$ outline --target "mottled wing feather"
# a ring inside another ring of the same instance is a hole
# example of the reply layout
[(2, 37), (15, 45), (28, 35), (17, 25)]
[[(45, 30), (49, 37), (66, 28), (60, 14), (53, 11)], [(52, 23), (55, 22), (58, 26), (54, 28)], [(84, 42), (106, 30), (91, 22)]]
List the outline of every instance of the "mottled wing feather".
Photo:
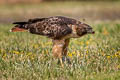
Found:
[(47, 33), (43, 33), (49, 37), (56, 39), (59, 39), (71, 33), (72, 32), (72, 28), (71, 30), (67, 25), (63, 24), (65, 25), (52, 25), (50, 26), (54, 28), (52, 29), (46, 30), (49, 32)]
[(33, 23), (45, 20), (46, 19), (48, 18), (36, 18), (34, 19), (29, 19), (28, 21), (29, 23)]
[[(72, 29), (71, 28), (67, 26), (67, 21), (63, 20), (63, 18), (57, 17), (51, 17), (49, 18), (45, 18), (41, 20), (36, 21), (35, 19), (36, 22), (31, 24), (29, 25), (30, 31), (31, 33), (36, 34), (43, 35), (47, 36), (51, 38), (58, 39), (63, 37), (66, 36), (66, 35), (71, 33), (72, 31)], [(34, 20), (32, 21), (34, 22)]]

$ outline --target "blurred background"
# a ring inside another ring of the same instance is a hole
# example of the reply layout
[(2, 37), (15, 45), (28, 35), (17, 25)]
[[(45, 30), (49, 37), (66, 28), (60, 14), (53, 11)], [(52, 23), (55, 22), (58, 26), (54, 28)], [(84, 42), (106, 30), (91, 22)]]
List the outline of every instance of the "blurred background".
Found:
[(120, 18), (120, 0), (0, 0), (0, 23), (11, 23), (15, 21), (21, 21), (26, 20), (30, 18), (42, 17), (57, 16), (65, 16), (75, 18), (81, 21), (84, 19), (86, 20), (86, 22), (119, 22)]

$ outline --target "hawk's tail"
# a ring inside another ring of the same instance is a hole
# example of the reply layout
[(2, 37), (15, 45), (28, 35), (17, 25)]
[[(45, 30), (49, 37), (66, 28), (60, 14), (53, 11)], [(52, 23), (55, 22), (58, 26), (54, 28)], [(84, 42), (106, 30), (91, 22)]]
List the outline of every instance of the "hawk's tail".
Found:
[(27, 24), (29, 23), (25, 22), (15, 22), (12, 24), (17, 24), (9, 31), (12, 32), (23, 32), (28, 30)]

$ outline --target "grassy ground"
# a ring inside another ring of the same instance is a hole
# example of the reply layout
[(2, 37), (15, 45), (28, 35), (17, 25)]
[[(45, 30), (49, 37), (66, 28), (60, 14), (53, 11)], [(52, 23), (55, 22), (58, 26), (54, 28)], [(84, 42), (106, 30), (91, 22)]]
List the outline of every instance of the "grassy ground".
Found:
[[(114, 23), (115, 19), (119, 21), (116, 23), (119, 23), (120, 15), (119, 16), (120, 10), (120, 2), (97, 2), (93, 3), (89, 2), (54, 2), (50, 3), (44, 2), (45, 3), (35, 4), (22, 4), (0, 5), (0, 80), (86, 80), (119, 80), (120, 78), (120, 24), (118, 24)], [(61, 15), (66, 16), (73, 17), (79, 20), (86, 19), (86, 22), (89, 22), (96, 32), (96, 34), (94, 35), (87, 35), (78, 39), (71, 39), (70, 45), (69, 46), (68, 57), (70, 57), (72, 63), (71, 66), (67, 64), (65, 64), (63, 69), (59, 64), (57, 64), (57, 60), (52, 57), (51, 48), (52, 50), (52, 43), (50, 39), (41, 36), (30, 34), (26, 32), (12, 33), (8, 31), (14, 26), (10, 24), (11, 23), (15, 21), (20, 21), (25, 20), (30, 18), (39, 17), (53, 16), (57, 15)], [(112, 21), (110, 23), (106, 23), (103, 21), (108, 21), (108, 20)], [(100, 23), (95, 23), (100, 19)]]
[(0, 80), (86, 80), (84, 79), (91, 80), (119, 80), (120, 78), (120, 28), (120, 24), (98, 24), (92, 25), (97, 34), (93, 35), (87, 35), (78, 39), (71, 39), (71, 43), (70, 41), (68, 56), (70, 57), (72, 63), (70, 67), (67, 63), (63, 66), (65, 67), (63, 69), (52, 56), (51, 50), (52, 46), (52, 43), (50, 39), (40, 36), (27, 33), (28, 32), (22, 33), (13, 33), (9, 32), (9, 29), (14, 25), (8, 25), (0, 24)]

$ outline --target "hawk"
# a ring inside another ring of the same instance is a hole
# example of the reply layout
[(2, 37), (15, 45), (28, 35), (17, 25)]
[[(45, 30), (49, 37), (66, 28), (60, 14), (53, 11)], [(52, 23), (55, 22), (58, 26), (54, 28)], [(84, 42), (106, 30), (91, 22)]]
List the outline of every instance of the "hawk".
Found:
[(63, 64), (63, 59), (61, 58), (66, 57), (69, 43), (70, 42), (70, 38), (78, 38), (86, 34), (92, 34), (96, 33), (92, 30), (92, 27), (87, 24), (86, 24), (74, 19), (61, 16), (53, 16), (55, 17), (41, 18), (29, 19), (28, 21), (24, 22), (14, 22), (15, 26), (11, 29), (11, 32), (20, 32), (27, 31), (33, 34), (41, 35), (43, 36), (47, 36), (47, 37), (52, 39), (53, 43), (53, 45), (52, 52), (54, 57), (59, 58), (61, 64), (62, 62)]

